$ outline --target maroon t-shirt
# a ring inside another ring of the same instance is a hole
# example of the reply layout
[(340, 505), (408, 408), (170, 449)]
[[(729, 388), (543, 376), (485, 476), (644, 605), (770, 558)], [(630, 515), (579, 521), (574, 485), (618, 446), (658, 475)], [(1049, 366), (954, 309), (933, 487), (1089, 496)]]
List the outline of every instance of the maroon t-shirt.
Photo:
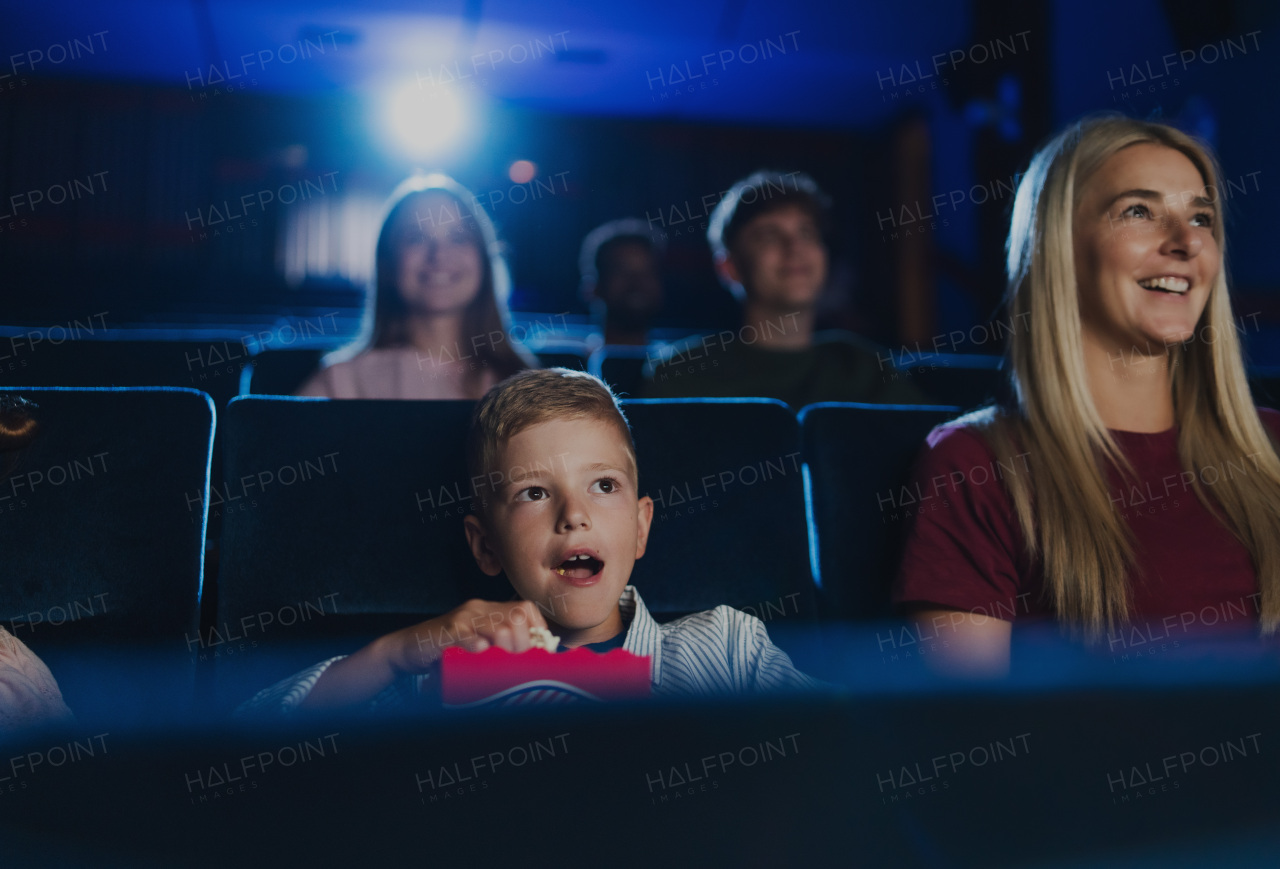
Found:
[[(915, 513), (892, 597), (896, 606), (926, 606), (971, 611), (1012, 621), (1053, 615), (1043, 596), (1043, 574), (1027, 559), (1025, 541), (1004, 479), (1029, 472), (1025, 453), (998, 457), (982, 434), (964, 425), (946, 424), (931, 432), (909, 489)], [(1160, 639), (1237, 622), (1236, 628), (1257, 625), (1260, 599), (1256, 574), (1246, 548), (1201, 504), (1194, 491), (1190, 472), (1183, 472), (1177, 451), (1177, 428), (1154, 434), (1114, 431), (1110, 433), (1135, 470), (1137, 483), (1127, 482), (1113, 469), (1109, 473), (1111, 503), (1132, 529), (1139, 571), (1130, 575), (1132, 627), (1111, 639), (1112, 645)], [(1254, 459), (1246, 457), (1223, 467), (1202, 469), (1200, 480), (1210, 494), (1218, 480), (1257, 471)], [(1280, 438), (1280, 412), (1262, 407), (1259, 415), (1275, 437)]]

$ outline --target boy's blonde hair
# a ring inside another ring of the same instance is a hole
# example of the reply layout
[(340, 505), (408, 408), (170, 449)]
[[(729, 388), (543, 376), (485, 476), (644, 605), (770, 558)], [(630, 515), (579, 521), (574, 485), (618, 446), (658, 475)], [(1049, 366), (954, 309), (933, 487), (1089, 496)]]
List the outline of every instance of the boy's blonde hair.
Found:
[[(634, 444), (628, 422), (610, 388), (598, 378), (585, 372), (561, 368), (527, 370), (514, 374), (491, 388), (478, 403), (473, 413), (467, 439), (467, 459), (472, 480), (479, 483), (481, 490), (493, 488), (495, 479), (498, 485), (506, 475), (496, 467), (498, 450), (512, 437), (533, 425), (554, 420), (592, 419), (613, 425), (621, 437), (629, 459), (631, 482), (638, 485), (638, 471)], [(485, 499), (477, 494), (482, 506)]]

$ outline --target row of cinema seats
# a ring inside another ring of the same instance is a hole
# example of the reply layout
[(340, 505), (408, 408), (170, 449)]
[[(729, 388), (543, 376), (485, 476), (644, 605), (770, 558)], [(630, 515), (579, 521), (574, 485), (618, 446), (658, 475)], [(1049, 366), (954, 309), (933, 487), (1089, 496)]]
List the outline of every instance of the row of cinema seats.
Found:
[[(459, 470), (444, 455), (459, 448), (463, 403), (328, 402), (244, 397), (215, 417), (225, 439), (227, 478), (214, 486), (208, 475), (215, 406), (199, 391), (153, 389), (11, 390), (38, 401), (44, 431), (0, 490), (0, 619), (50, 663), (79, 719), (73, 730), (6, 754), (9, 795), (0, 828), (9, 855), (41, 865), (238, 865), (354, 862), (370, 853), (418, 856), (426, 839), (437, 857), (474, 859), (476, 840), (530, 863), (530, 843), (546, 836), (546, 812), (530, 811), (530, 793), (568, 794), (575, 821), (556, 844), (557, 861), (616, 853), (618, 818), (638, 829), (630, 863), (683, 855), (710, 863), (862, 862), (871, 865), (1021, 865), (1052, 841), (1059, 866), (1204, 864), (1274, 865), (1277, 808), (1275, 753), (1260, 752), (1278, 710), (1277, 671), (1207, 658), (1190, 684), (1177, 684), (1161, 669), (1110, 666), (1111, 679), (1058, 690), (883, 691), (798, 699), (608, 707), (566, 719), (561, 709), (515, 709), (502, 716), (437, 716), (229, 728), (209, 714), (167, 722), (162, 713), (192, 699), (195, 676), (221, 678), (222, 708), (326, 651), (300, 643), (350, 647), (353, 637), (447, 605), (479, 582), (443, 515)], [(679, 509), (672, 491), (727, 470), (717, 506), (662, 521), (636, 575), (648, 602), (668, 614), (704, 605), (718, 593), (765, 616), (771, 633), (812, 611), (813, 597), (787, 598), (798, 585), (839, 611), (838, 593), (877, 584), (866, 565), (840, 578), (836, 565), (893, 558), (880, 505), (942, 409), (818, 406), (793, 417), (774, 402), (652, 402), (630, 404), (647, 491)], [(218, 624), (197, 626), (205, 508), (223, 512), (226, 561), (204, 590), (224, 594)], [(511, 760), (476, 791), (442, 784), (448, 770), (497, 753)], [(805, 492), (776, 452), (797, 449), (808, 470), (809, 517), (818, 539), (797, 543)], [(525, 747), (552, 743), (567, 749), (516, 769)], [(787, 579), (775, 587), (736, 585), (730, 572), (764, 583), (782, 564)], [(688, 583), (710, 565), (723, 582), (714, 591)], [(772, 461), (769, 480), (753, 479), (741, 470)], [(132, 644), (150, 652), (140, 681)], [(811, 582), (796, 561), (818, 552)], [(492, 837), (494, 817), (503, 817), (506, 836)], [(990, 836), (990, 818), (1001, 817), (1004, 833)], [(1159, 720), (1159, 729), (1115, 725)]]
[[(99, 673), (125, 661), (94, 653), (97, 670), (79, 667), (87, 643), (105, 641), (113, 648), (148, 647), (170, 665), (165, 678), (138, 688), (137, 708), (192, 696), (192, 677), (222, 709), (308, 663), (350, 649), (380, 633), (443, 613), (469, 597), (506, 598), (511, 592), (476, 569), (460, 526), (472, 490), (462, 455), (471, 402), (349, 402), (254, 396), (235, 398), (221, 414), (202, 391), (166, 388), (32, 388), (10, 391), (38, 402), (41, 433), (0, 488), (0, 552), (4, 552), (6, 581), (0, 584), (0, 620), (51, 662), (73, 707), (119, 706), (118, 673)], [(636, 565), (634, 580), (659, 621), (726, 603), (762, 616), (785, 649), (791, 631), (799, 644), (817, 623), (887, 617), (888, 589), (906, 524), (899, 493), (926, 432), (955, 414), (955, 409), (824, 404), (794, 412), (773, 399), (625, 401), (637, 443), (642, 490), (656, 505), (650, 550)], [(218, 574), (204, 577), (205, 522), (221, 520)], [(215, 418), (223, 446), (223, 474), (212, 481), (209, 473)]]
[[(291, 395), (318, 366), (339, 332), (333, 314), (305, 319), (302, 329), (286, 325), (268, 330), (194, 340), (130, 340), (125, 332), (108, 330), (89, 322), (84, 328), (37, 330), (0, 328), (0, 386), (168, 386), (193, 388), (207, 392), (221, 409), (236, 395)], [(1000, 394), (1003, 376), (998, 355), (911, 352), (890, 353), (898, 376), (908, 378), (937, 403), (971, 409)], [(608, 382), (619, 394), (634, 397), (642, 394), (645, 367), (653, 358), (662, 356), (663, 343), (645, 347), (605, 345), (587, 353), (583, 340), (560, 340), (541, 335), (534, 348), (541, 364), (589, 371)], [(1264, 406), (1280, 406), (1280, 367), (1255, 367), (1250, 374), (1255, 401)]]
[[(575, 370), (589, 371), (605, 380), (620, 394), (634, 396), (640, 393), (643, 384), (644, 366), (653, 350), (649, 347), (609, 346), (601, 347), (588, 354), (583, 350), (581, 342), (543, 342), (535, 355), (544, 367), (563, 367)], [(269, 350), (254, 355), (245, 368), (239, 385), (241, 394), (274, 395), (290, 395), (298, 389), (309, 374), (317, 369), (326, 350)]]
[[(999, 357), (973, 354), (932, 354), (924, 357), (899, 357), (894, 360), (896, 376), (911, 380), (927, 395), (944, 404), (970, 408), (981, 405), (999, 394), (1003, 376)], [(608, 383), (619, 395), (633, 397), (643, 394), (646, 367), (662, 358), (663, 347), (657, 346), (602, 346), (587, 354), (581, 350), (581, 344), (569, 342), (543, 342), (535, 355), (543, 365), (588, 371)], [(246, 366), (240, 384), (240, 394), (287, 395), (296, 391), (308, 375), (317, 368), (324, 353), (320, 350), (269, 350), (254, 356)]]
[[(215, 339), (199, 341), (69, 340), (34, 343), (19, 336), (17, 347), (9, 347), (6, 339), (0, 337), (0, 347), (10, 350), (0, 357), (0, 388), (12, 383), (27, 386), (168, 386), (194, 388), (208, 393), (220, 409), (237, 395), (291, 395), (319, 365), (328, 348), (316, 346), (281, 349), (238, 339)], [(974, 408), (1000, 395), (1003, 379), (999, 356), (937, 353), (933, 354), (893, 354), (896, 376), (909, 379), (925, 394), (941, 405)], [(642, 394), (645, 366), (661, 353), (661, 347), (603, 346), (587, 354), (578, 341), (541, 341), (536, 354), (541, 364), (589, 371), (609, 383), (620, 395), (634, 397)], [(1280, 406), (1280, 368), (1254, 368), (1250, 380), (1256, 402), (1265, 406)]]
[[(275, 337), (260, 345), (252, 334), (245, 339), (222, 337), (198, 341), (126, 340), (119, 334), (74, 340), (57, 335), (35, 341), (36, 332), (0, 335), (0, 386), (166, 386), (192, 388), (207, 392), (221, 409), (236, 395), (290, 395), (317, 369), (329, 346), (282, 346)], [(967, 354), (934, 354), (928, 357), (897, 358), (898, 376), (911, 379), (931, 398), (946, 405), (973, 407), (994, 396), (1000, 384), (999, 357)], [(619, 394), (634, 397), (642, 393), (645, 364), (661, 353), (661, 347), (603, 346), (587, 354), (581, 341), (540, 341), (535, 353), (542, 365), (587, 370), (608, 382)]]

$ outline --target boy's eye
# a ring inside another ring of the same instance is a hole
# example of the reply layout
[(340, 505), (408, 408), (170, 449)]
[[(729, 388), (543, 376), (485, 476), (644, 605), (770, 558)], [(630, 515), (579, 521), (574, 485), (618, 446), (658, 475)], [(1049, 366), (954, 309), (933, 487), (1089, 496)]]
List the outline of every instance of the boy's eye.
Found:
[(517, 493), (515, 500), (520, 501), (534, 501), (547, 499), (547, 491), (541, 487), (534, 486), (526, 488)]
[(619, 490), (620, 485), (616, 479), (610, 478), (602, 478), (594, 483), (590, 491), (605, 494), (613, 493)]

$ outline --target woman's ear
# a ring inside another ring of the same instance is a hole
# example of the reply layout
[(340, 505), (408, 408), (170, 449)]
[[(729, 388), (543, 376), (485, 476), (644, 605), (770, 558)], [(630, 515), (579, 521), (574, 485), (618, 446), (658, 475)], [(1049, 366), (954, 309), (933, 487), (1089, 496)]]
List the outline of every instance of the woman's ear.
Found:
[(490, 576), (497, 576), (503, 569), (497, 554), (491, 546), (488, 532), (481, 518), (473, 514), (464, 517), (464, 527), (469, 547), (481, 571)]

